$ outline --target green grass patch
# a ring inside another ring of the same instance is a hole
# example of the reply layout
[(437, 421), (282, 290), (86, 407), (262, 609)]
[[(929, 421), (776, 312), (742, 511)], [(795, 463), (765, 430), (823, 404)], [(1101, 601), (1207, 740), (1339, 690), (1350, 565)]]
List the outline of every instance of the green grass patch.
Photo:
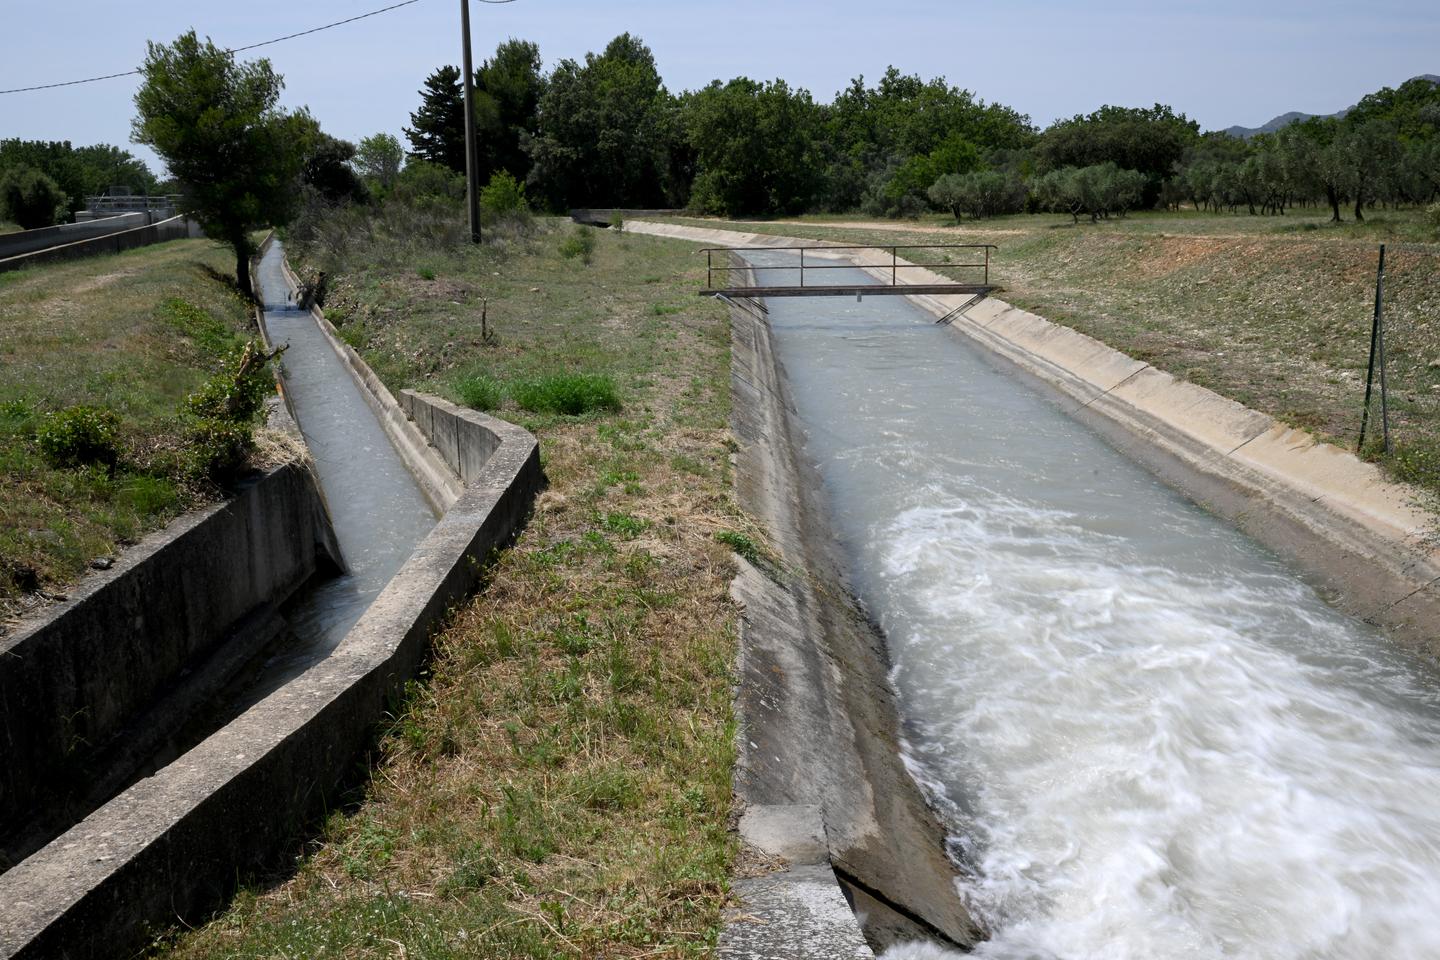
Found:
[(169, 297), (158, 308), (159, 317), (183, 336), (189, 338), (203, 353), (216, 358), (222, 358), (234, 353), (243, 346), (244, 339), (238, 335), (234, 327), (234, 317), (222, 318), (179, 297)]
[(454, 385), (455, 394), (463, 405), (482, 411), (490, 411), (498, 409), (504, 400), (504, 391), (502, 385), (492, 377), (481, 374), (472, 374), (458, 378)]
[(516, 403), (521, 409), (533, 412), (578, 416), (594, 411), (612, 412), (620, 409), (621, 403), (613, 377), (600, 374), (573, 373), (540, 376), (521, 380), (511, 385), (510, 392)]

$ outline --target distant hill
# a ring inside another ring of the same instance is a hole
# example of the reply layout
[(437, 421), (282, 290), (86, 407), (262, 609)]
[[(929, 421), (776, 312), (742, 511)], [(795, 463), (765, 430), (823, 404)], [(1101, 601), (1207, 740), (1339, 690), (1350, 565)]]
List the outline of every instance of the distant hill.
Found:
[[(1249, 128), (1237, 125), (1226, 128), (1223, 132), (1233, 137), (1247, 139), (1263, 133), (1272, 133), (1295, 122), (1306, 120), (1316, 115), (1293, 111), (1276, 117), (1259, 127)], [(1440, 86), (1440, 75), (1425, 74), (1413, 79), (1425, 79)], [(1332, 114), (1323, 116), (1338, 118), (1345, 116), (1351, 108), (1347, 108)]]

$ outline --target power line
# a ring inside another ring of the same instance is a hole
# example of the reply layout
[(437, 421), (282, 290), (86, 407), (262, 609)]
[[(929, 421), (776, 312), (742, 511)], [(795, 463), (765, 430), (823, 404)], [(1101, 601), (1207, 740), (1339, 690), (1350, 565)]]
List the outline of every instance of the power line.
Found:
[[(253, 44), (228, 49), (224, 52), (232, 54), (251, 50), (323, 31), (372, 17), (420, 2), (422, 0), (405, 0), (362, 14), (324, 25)], [(97, 82), (105, 80), (140, 74), (141, 70), (137, 69), (101, 76), (69, 81), (4, 90), (0, 90), (0, 95), (46, 90)], [(473, 0), (477, 2), (497, 5), (516, 2), (516, 0)]]

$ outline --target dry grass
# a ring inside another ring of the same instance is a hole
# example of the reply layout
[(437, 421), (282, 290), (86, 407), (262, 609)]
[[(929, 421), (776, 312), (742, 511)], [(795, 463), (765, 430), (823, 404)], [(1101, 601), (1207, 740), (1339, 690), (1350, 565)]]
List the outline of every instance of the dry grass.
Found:
[[(439, 243), (403, 255), (383, 237), (381, 251), (351, 250), (325, 264), (336, 281), (329, 307), (390, 384), (450, 393), (459, 374), (476, 371), (505, 382), (547, 371), (602, 373), (617, 382), (624, 408), (576, 416), (500, 411), (538, 433), (549, 484), (519, 542), (496, 559), (485, 592), (459, 610), (436, 646), (429, 677), (415, 685), (380, 744), (371, 775), (350, 809), (333, 817), (291, 878), (251, 885), (227, 911), (199, 930), (166, 940), (158, 952), (180, 957), (674, 957), (707, 955), (714, 945), (734, 854), (730, 822), (733, 729), (731, 694), (735, 612), (727, 593), (734, 560), (715, 535), (743, 525), (730, 496), (728, 420), (728, 320), (719, 305), (693, 297), (699, 278), (689, 245), (599, 233), (592, 266), (563, 258), (552, 230), (482, 251)], [(477, 329), (482, 296), (500, 340), (486, 346)], [(419, 277), (417, 261), (436, 273), (433, 281)]]

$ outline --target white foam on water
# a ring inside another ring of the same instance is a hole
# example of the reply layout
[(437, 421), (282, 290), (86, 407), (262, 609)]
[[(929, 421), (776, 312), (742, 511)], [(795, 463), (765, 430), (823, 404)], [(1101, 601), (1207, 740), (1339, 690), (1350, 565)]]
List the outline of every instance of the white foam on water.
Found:
[[(1124, 542), (1084, 531), (1070, 517), (994, 494), (987, 501), (930, 503), (903, 509), (878, 536), (887, 590), (908, 595), (882, 623), (905, 643), (897, 680), (922, 734), (917, 750), (968, 808), (962, 845), (972, 854), (975, 877), (962, 891), (995, 937), (975, 954), (996, 957), (1440, 957), (1440, 765), (1440, 732), (1415, 690), (1387, 659), (1356, 658), (1354, 626), (1323, 608), (1303, 585), (1278, 573), (1217, 581), (1128, 558)], [(1364, 686), (1396, 681), (1401, 698), (1368, 696)]]
[[(855, 589), (886, 630), (909, 734), (907, 763), (928, 788), (944, 792), (943, 814), (967, 865), (960, 893), (992, 935), (973, 956), (1003, 960), (1154, 960), (1158, 958), (1440, 958), (1440, 703), (1433, 674), (1366, 626), (1338, 614), (1275, 557), (1155, 481), (1038, 395), (1003, 375), (904, 303), (877, 297), (859, 305), (833, 301), (771, 301), (770, 319), (807, 437), (806, 451), (823, 476), (840, 537), (854, 560)], [(888, 960), (922, 960), (951, 955), (925, 945), (892, 948)]]

